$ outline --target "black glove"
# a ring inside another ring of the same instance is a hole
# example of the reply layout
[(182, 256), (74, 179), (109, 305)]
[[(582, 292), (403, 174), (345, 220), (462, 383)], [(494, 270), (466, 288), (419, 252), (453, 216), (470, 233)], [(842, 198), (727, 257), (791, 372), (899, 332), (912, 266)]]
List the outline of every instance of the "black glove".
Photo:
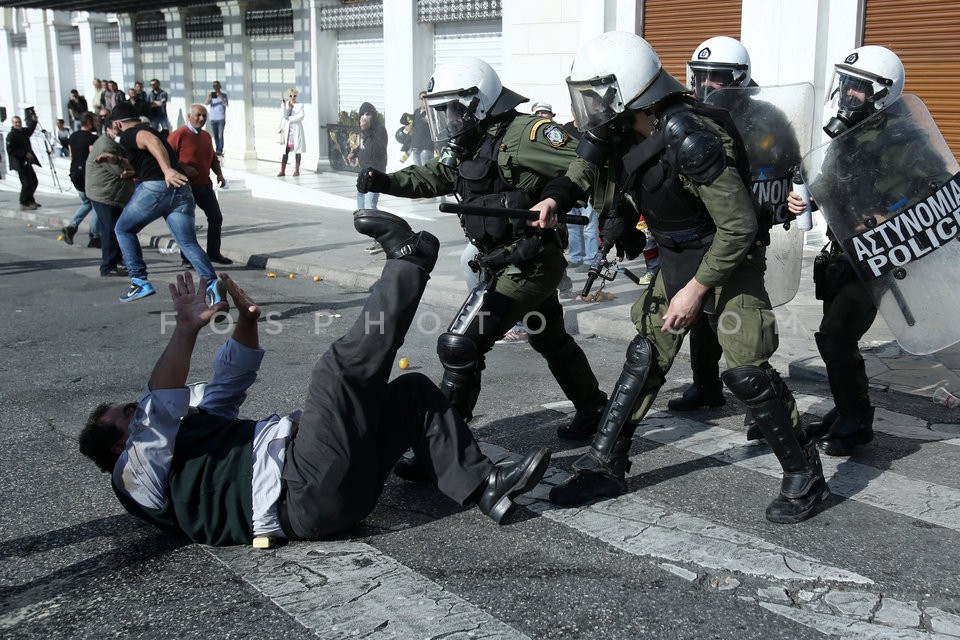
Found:
[(602, 250), (605, 252), (609, 251), (622, 238), (626, 231), (626, 224), (623, 218), (616, 216), (610, 216), (604, 218), (601, 222), (600, 238), (602, 242)]
[(487, 254), (482, 255), (477, 258), (477, 262), (482, 268), (490, 270), (497, 271), (508, 265), (519, 265), (536, 256), (543, 251), (543, 245), (540, 238), (536, 236), (532, 236), (521, 239), (509, 247), (500, 247)]
[(487, 254), (482, 254), (478, 256), (476, 262), (483, 270), (494, 271), (498, 271), (510, 263), (510, 252), (508, 247), (500, 247)]
[(385, 173), (371, 167), (367, 167), (358, 172), (357, 185), (357, 191), (361, 193), (374, 192), (383, 192), (388, 190), (390, 183), (389, 176)]

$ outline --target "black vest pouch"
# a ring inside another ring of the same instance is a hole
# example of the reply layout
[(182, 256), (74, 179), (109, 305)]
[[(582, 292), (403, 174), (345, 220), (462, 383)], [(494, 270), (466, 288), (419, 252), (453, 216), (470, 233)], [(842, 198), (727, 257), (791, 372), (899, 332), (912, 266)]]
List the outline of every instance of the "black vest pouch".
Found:
[[(695, 230), (686, 232), (667, 234), (654, 232), (654, 236), (660, 245), (661, 275), (663, 279), (668, 299), (670, 299), (694, 277), (705, 255), (712, 244), (713, 234), (703, 237)], [(708, 314), (715, 312), (712, 295), (705, 299), (703, 311)]]
[[(469, 185), (464, 198), (464, 203), (482, 206), (500, 208), (504, 207), (503, 197), (498, 188), (499, 169), (495, 162), (480, 157), (460, 163), (458, 170), (460, 179)], [(512, 226), (510, 220), (506, 218), (469, 215), (463, 215), (462, 224), (468, 237), (480, 246), (487, 246), (508, 240), (512, 235)]]

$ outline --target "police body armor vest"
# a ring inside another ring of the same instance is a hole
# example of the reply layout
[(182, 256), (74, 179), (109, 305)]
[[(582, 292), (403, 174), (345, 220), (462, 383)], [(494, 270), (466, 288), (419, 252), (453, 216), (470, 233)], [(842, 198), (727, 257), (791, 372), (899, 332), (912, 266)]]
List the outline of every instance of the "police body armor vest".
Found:
[[(499, 122), (496, 133), (484, 135), (473, 158), (461, 162), (458, 168), (455, 190), (462, 203), (493, 208), (528, 209), (535, 201), (532, 191), (514, 188), (504, 175), (497, 161), (501, 143), (516, 114), (512, 111), (512, 115)], [(530, 227), (506, 218), (468, 215), (462, 215), (461, 223), (468, 238), (484, 252), (488, 252), (497, 247), (509, 245), (526, 236)]]
[(684, 187), (674, 154), (667, 146), (665, 136), (668, 119), (684, 111), (692, 111), (719, 124), (734, 141), (738, 158), (727, 157), (727, 165), (736, 167), (745, 184), (749, 184), (749, 167), (746, 162), (746, 152), (735, 126), (725, 110), (698, 103), (681, 102), (663, 112), (662, 121), (654, 135), (635, 146), (623, 156), (621, 168), (623, 191), (632, 195), (658, 244), (666, 248), (682, 249), (709, 246), (715, 231), (715, 225), (702, 201)]

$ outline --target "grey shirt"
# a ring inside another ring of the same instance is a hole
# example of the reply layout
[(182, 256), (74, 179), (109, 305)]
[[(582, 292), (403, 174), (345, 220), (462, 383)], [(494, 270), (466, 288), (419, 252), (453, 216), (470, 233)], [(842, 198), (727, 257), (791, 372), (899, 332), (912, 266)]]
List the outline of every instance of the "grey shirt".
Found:
[(85, 167), (85, 193), (89, 200), (123, 208), (132, 196), (136, 185), (132, 179), (121, 179), (122, 165), (107, 163), (95, 163), (95, 158), (102, 153), (107, 152), (118, 156), (125, 157), (125, 152), (117, 142), (105, 134), (98, 137), (96, 141), (92, 146)]

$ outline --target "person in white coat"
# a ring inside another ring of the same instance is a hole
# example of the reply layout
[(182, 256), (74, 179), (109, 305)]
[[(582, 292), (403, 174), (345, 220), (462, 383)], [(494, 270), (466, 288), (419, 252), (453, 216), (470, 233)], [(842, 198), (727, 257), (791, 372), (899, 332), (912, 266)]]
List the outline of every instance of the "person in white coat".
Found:
[(287, 99), (281, 99), (281, 140), (284, 147), (281, 168), (277, 176), (284, 177), (290, 151), (295, 153), (295, 166), (293, 176), (299, 176), (301, 160), (301, 155), (305, 150), (305, 137), (302, 124), (305, 113), (303, 106), (297, 102), (298, 92), (294, 86), (287, 90)]

